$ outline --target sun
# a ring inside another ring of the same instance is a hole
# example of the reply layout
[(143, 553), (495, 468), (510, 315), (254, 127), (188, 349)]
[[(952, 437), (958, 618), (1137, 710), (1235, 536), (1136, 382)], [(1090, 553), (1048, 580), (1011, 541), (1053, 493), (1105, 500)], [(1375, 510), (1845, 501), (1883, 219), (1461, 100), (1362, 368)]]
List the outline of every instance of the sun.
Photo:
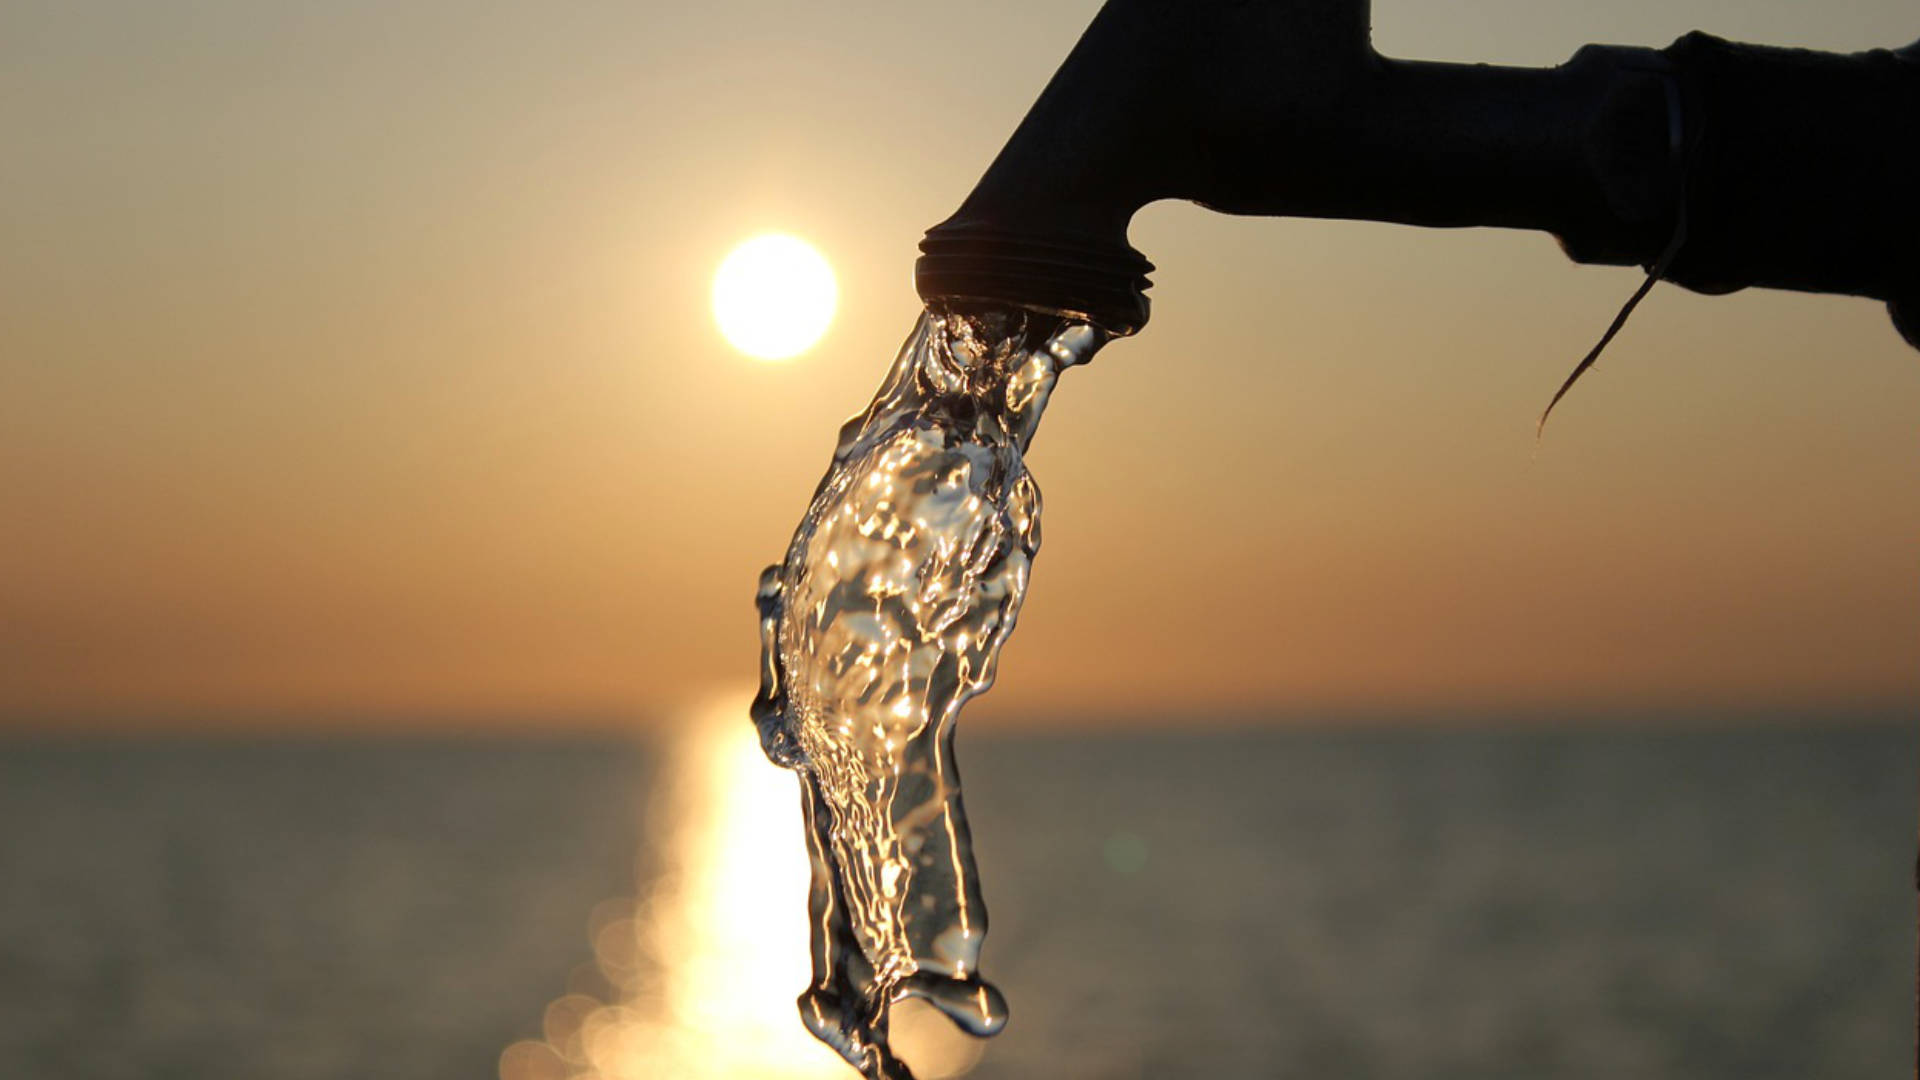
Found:
[(769, 361), (791, 359), (816, 344), (831, 323), (837, 304), (837, 284), (829, 262), (807, 242), (789, 234), (764, 234), (742, 242), (722, 261), (713, 280), (712, 309), (719, 328), (729, 343), (747, 355)]

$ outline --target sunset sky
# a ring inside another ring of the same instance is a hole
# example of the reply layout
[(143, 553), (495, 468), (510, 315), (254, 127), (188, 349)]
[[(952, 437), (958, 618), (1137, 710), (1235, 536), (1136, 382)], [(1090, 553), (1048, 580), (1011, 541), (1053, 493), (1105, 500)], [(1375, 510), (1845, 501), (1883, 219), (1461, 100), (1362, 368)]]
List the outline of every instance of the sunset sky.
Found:
[[(1099, 5), (1085, 2), (560, 4), (23, 1), (0, 15), (0, 665), (0, 724), (24, 728), (515, 727), (623, 724), (755, 677), (755, 575), (781, 553), (846, 416), (864, 404), (914, 319), (914, 244), (966, 194)], [(1064, 379), (1029, 461), (1046, 495), (1045, 551), (981, 723), (1273, 715), (1863, 707), (1920, 704), (1920, 361), (1874, 302), (1755, 291), (1714, 300), (1660, 287), (1534, 444), (1538, 411), (1637, 283), (1637, 270), (1575, 267), (1542, 235), (1225, 217), (1163, 203), (1136, 218), (1132, 242), (1156, 264), (1153, 323)], [(1851, 50), (1920, 38), (1912, 1), (1376, 0), (1376, 42), (1391, 56), (1548, 65), (1589, 41), (1661, 46), (1694, 27), (1749, 41)], [(767, 230), (804, 236), (834, 264), (840, 312), (819, 347), (780, 365), (745, 358), (715, 330), (707, 290), (732, 246)]]

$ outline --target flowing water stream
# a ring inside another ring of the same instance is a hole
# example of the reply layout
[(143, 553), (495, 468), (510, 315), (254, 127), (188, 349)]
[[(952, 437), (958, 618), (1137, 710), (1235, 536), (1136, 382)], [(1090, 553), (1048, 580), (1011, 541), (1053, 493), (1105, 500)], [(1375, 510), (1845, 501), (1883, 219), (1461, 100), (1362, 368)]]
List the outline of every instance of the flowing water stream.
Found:
[(759, 593), (763, 655), (761, 690), (752, 712), (769, 759), (800, 774), (811, 864), (812, 983), (799, 1000), (804, 1023), (871, 1080), (911, 1080), (887, 1041), (889, 1006), (906, 995), (923, 998), (973, 1035), (993, 1035), (1006, 1023), (1007, 1004), (977, 968), (987, 925), (953, 751), (954, 722), (964, 702), (991, 686), (998, 653), (1017, 617), (1040, 540), (1040, 495), (1023, 459), (1059, 373), (1090, 358), (1109, 337), (1084, 321), (1020, 310), (955, 311), (931, 309), (921, 316), (871, 405), (842, 429), (834, 458), (781, 564), (763, 573)]

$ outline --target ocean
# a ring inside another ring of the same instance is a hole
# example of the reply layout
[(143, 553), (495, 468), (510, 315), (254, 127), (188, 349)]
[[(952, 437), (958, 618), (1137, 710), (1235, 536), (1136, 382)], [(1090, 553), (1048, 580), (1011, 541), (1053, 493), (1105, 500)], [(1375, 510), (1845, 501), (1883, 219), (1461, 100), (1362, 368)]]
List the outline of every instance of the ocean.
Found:
[[(1887, 1078), (1913, 1065), (1916, 776), (1920, 731), (1865, 723), (1699, 730), (1265, 730), (1026, 736), (960, 732), (960, 759), (992, 924), (983, 967), (1012, 1003), (1012, 1023), (998, 1040), (941, 1042), (923, 1075), (1088, 1080), (1183, 1078)], [(791, 777), (755, 759), (744, 713), (726, 727), (695, 725), (667, 740), (20, 740), (0, 746), (0, 1070), (15, 1078), (326, 1080), (350, 1077), (469, 1078), (854, 1076), (806, 1040), (790, 1007), (806, 975), (801, 834)]]

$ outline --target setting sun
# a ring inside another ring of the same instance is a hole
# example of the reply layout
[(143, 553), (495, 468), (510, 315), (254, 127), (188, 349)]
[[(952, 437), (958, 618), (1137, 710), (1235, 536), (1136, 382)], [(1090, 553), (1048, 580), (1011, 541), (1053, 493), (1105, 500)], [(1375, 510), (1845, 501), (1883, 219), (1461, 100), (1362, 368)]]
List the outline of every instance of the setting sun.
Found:
[(784, 360), (802, 353), (816, 343), (832, 321), (837, 301), (837, 286), (831, 267), (820, 253), (804, 241), (790, 235), (766, 234), (744, 241), (727, 256), (715, 274), (712, 296), (713, 313), (722, 333), (733, 346), (749, 356), (765, 360)]

